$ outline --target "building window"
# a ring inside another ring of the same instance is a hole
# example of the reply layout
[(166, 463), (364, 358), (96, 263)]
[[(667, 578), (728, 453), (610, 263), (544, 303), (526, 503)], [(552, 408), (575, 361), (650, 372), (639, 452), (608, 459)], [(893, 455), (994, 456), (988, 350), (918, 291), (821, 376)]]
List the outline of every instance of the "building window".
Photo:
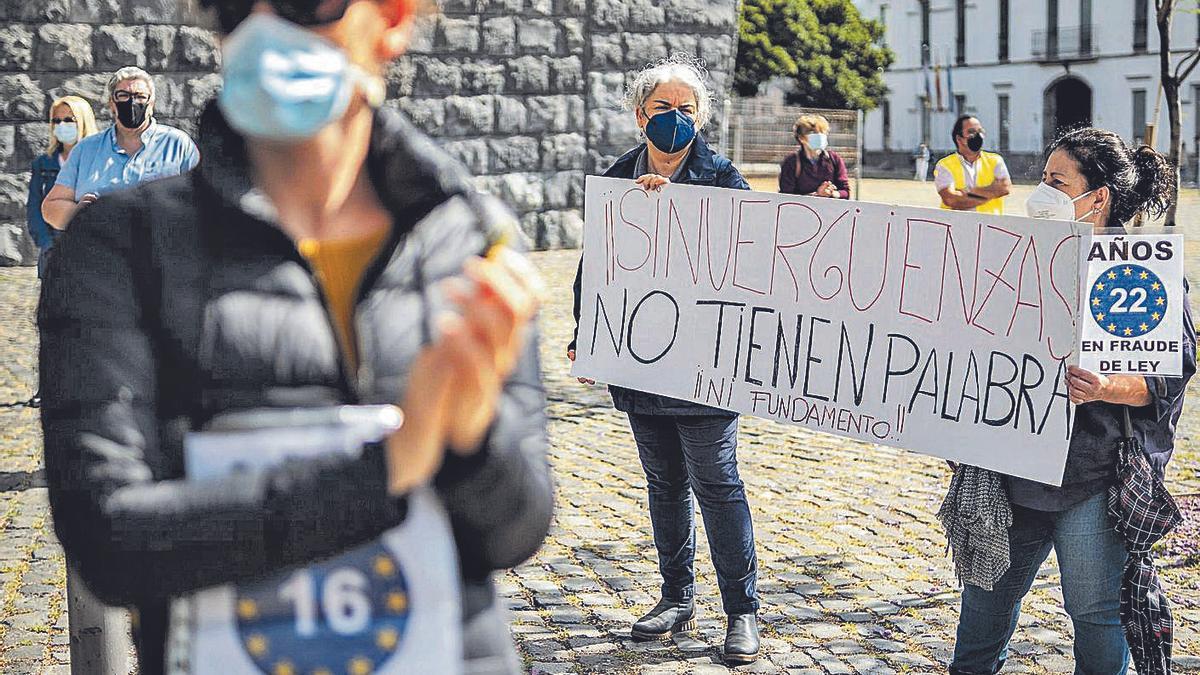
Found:
[(966, 63), (966, 28), (965, 21), (966, 5), (965, 0), (956, 0), (956, 64), (963, 65)]
[(1047, 5), (1047, 31), (1046, 56), (1049, 58), (1056, 58), (1058, 53), (1059, 23), (1058, 25), (1058, 0), (1048, 0)]
[(1193, 84), (1192, 89), (1192, 94), (1194, 110), (1194, 115), (1193, 115), (1195, 127), (1194, 134), (1194, 147), (1200, 148), (1200, 139), (1200, 84)]
[(1144, 52), (1147, 48), (1148, 16), (1148, 0), (1134, 0), (1133, 48), (1137, 52)]
[(1193, 115), (1195, 127), (1193, 141), (1193, 151), (1197, 153), (1197, 157), (1200, 158), (1200, 84), (1193, 84), (1192, 91), (1194, 111)]
[(1092, 0), (1080, 0), (1079, 52), (1081, 56), (1091, 56), (1093, 45), (1092, 8)]
[[(1003, 62), (1009, 60), (1009, 0), (999, 0), (999, 26), (998, 59)], [(1198, 42), (1200, 42), (1200, 28), (1198, 28)]]
[(1132, 136), (1136, 142), (1140, 143), (1144, 137), (1147, 125), (1146, 114), (1146, 102), (1147, 94), (1145, 89), (1137, 89), (1132, 91)]
[(881, 4), (879, 10), (879, 22), (883, 30), (883, 36), (884, 44), (887, 45), (887, 25), (888, 19), (887, 15), (888, 9), (888, 4)]
[(1010, 100), (1008, 94), (999, 94), (997, 98), (998, 108), (999, 137), (998, 142), (998, 150), (1002, 152), (1007, 152), (1010, 147)]
[(890, 149), (892, 137), (890, 99), (884, 98), (882, 102), (882, 108), (881, 112), (882, 116), (883, 138), (883, 148), (885, 151)]
[(1200, 182), (1200, 143), (1200, 85), (1193, 84), (1192, 93), (1193, 100), (1195, 125), (1192, 148), (1193, 155), (1188, 164), (1188, 168), (1192, 173), (1192, 182)]
[(954, 110), (955, 114), (959, 115), (966, 114), (965, 107), (966, 109), (966, 96), (963, 94), (953, 95), (955, 109)]
[(921, 0), (921, 61), (922, 65), (930, 65), (930, 9), (929, 0)]

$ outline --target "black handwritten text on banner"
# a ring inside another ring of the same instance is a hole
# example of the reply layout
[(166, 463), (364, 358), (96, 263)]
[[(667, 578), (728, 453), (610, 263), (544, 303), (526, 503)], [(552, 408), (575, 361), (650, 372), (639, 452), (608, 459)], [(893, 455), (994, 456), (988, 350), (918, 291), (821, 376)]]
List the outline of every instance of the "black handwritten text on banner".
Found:
[(1073, 223), (681, 185), (647, 193), (631, 181), (588, 176), (586, 186), (583, 281), (575, 374), (618, 385), (964, 462), (1051, 484), (1060, 484), (1068, 445), (1071, 412), (1062, 377), (1067, 364), (1077, 362), (1080, 250), (1091, 238), (1084, 226)]

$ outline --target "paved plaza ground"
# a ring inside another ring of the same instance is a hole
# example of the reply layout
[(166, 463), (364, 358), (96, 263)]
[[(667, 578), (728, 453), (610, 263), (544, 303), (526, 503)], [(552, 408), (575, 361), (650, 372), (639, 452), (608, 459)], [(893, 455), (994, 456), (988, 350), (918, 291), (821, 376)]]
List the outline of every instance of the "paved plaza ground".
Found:
[[(739, 456), (756, 527), (764, 658), (737, 672), (858, 673), (943, 672), (952, 646), (959, 593), (935, 515), (949, 475), (942, 461), (745, 417), (741, 428)], [(537, 557), (499, 580), (522, 655), (533, 673), (725, 673), (719, 659), (724, 623), (702, 525), (697, 559), (700, 627), (692, 636), (664, 642), (634, 643), (628, 637), (629, 624), (655, 601), (658, 582), (647, 510), (645, 483), (625, 418), (612, 409), (605, 388), (581, 386), (568, 375), (563, 350), (570, 331), (570, 284), (577, 252), (536, 253), (535, 261), (557, 291), (543, 315), (543, 355), (550, 406), (553, 466), (557, 481), (558, 508), (552, 533)], [(47, 514), (38, 419), (33, 409), (0, 407), (0, 673), (66, 673), (68, 657), (63, 560)], [(1178, 672), (1200, 672), (1200, 522), (1200, 415), (1193, 400), (1200, 392), (1194, 385), (1169, 476), (1169, 486), (1194, 513), (1191, 522), (1169, 542), (1160, 563), (1176, 613)], [(36, 374), (36, 334), (32, 323), (37, 283), (32, 269), (0, 269), (0, 403), (28, 399)], [(1048, 563), (1028, 599), (1006, 672), (1069, 673), (1072, 669), (1070, 624), (1063, 610), (1055, 566)], [(865, 199), (900, 202), (883, 196), (913, 185), (904, 181), (866, 181)]]

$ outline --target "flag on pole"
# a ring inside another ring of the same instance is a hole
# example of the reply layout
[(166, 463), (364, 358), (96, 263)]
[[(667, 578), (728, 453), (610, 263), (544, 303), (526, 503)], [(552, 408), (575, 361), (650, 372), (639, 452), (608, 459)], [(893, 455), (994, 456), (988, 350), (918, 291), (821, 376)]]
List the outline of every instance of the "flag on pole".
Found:
[(930, 78), (929, 61), (928, 57), (922, 58), (922, 75), (924, 82), (924, 105), (926, 109), (932, 108), (932, 88)]
[(936, 92), (936, 109), (940, 112), (945, 110), (943, 99), (941, 77), (941, 67), (939, 63), (935, 62), (934, 67), (934, 84)]
[(952, 65), (948, 61), (946, 68), (947, 92), (950, 111), (957, 116), (963, 112), (958, 109), (958, 102), (954, 92), (952, 80)]

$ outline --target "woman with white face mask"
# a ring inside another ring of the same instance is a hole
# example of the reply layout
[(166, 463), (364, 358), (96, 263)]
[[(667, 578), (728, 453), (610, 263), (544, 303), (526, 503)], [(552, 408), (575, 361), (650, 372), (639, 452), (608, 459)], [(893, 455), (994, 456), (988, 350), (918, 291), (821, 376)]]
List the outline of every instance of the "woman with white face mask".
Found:
[[(41, 206), (53, 186), (61, 169), (80, 139), (99, 132), (90, 104), (83, 98), (76, 96), (66, 96), (55, 100), (50, 106), (48, 146), (46, 152), (35, 157), (32, 163), (27, 200), (27, 228), (39, 252), (37, 267), (39, 279), (44, 275), (48, 256), (58, 231), (47, 223), (42, 215)], [(27, 402), (28, 407), (36, 408), (41, 406), (40, 387)]]
[(829, 136), (830, 124), (824, 116), (805, 114), (797, 119), (793, 131), (799, 147), (784, 159), (780, 168), (779, 184), (781, 193), (845, 199), (850, 199), (848, 175), (844, 160), (835, 152), (829, 149)]
[(48, 145), (45, 153), (38, 156), (33, 160), (27, 205), (27, 223), (29, 231), (39, 250), (38, 269), (39, 278), (44, 273), (46, 256), (52, 245), (55, 231), (43, 218), (41, 210), (42, 203), (53, 186), (60, 170), (79, 141), (98, 132), (92, 108), (86, 100), (78, 96), (64, 96), (54, 101), (50, 107)]
[[(985, 499), (1007, 500), (1012, 512), (1007, 551), (986, 551), (1008, 557), (1009, 567), (989, 591), (965, 579), (951, 674), (996, 674), (1006, 661), (1009, 641), (1018, 623), (1021, 602), (1052, 548), (1057, 555), (1065, 607), (1074, 624), (1076, 673), (1119, 675), (1126, 673), (1131, 656), (1122, 625), (1121, 606), (1122, 575), (1129, 555), (1108, 511), (1108, 490), (1117, 480), (1118, 445), (1126, 436), (1123, 419), (1128, 411), (1133, 436), (1142, 440), (1151, 468), (1161, 477), (1170, 458), (1187, 382), (1196, 369), (1196, 337), (1188, 304), (1184, 296), (1183, 376), (1178, 378), (1103, 375), (1072, 366), (1067, 371), (1066, 384), (1071, 402), (1077, 405), (1062, 487), (1054, 487), (1009, 476), (995, 483), (1001, 490), (987, 490)], [(1173, 173), (1165, 158), (1147, 146), (1130, 150), (1116, 133), (1087, 127), (1062, 136), (1049, 147), (1042, 180), (1025, 205), (1029, 216), (1091, 223), (1097, 228), (1122, 226), (1138, 214), (1159, 215), (1168, 207)], [(957, 563), (962, 543), (951, 536)], [(982, 550), (989, 548), (986, 542), (965, 544)]]

